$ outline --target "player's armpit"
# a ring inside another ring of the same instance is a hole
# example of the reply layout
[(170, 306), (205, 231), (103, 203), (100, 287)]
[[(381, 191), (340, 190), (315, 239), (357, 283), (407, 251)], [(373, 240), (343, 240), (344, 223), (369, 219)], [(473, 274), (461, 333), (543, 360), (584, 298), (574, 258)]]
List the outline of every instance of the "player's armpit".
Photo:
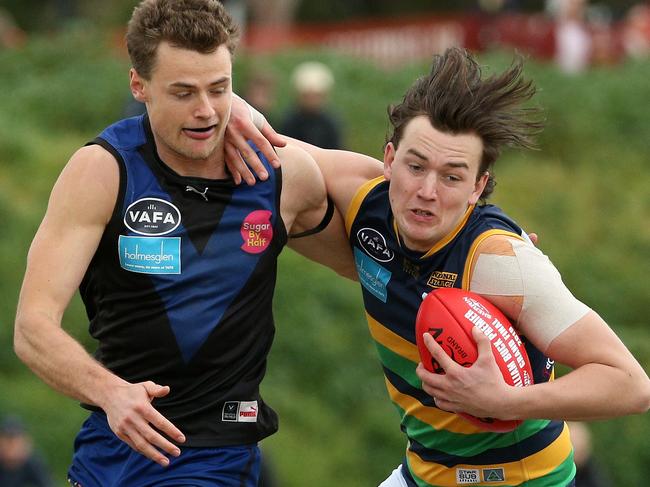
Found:
[(545, 351), (551, 341), (588, 312), (589, 308), (574, 297), (564, 284), (559, 273), (547, 257), (538, 249), (526, 242), (504, 235), (492, 235), (483, 240), (477, 247), (472, 263), (470, 290), (484, 296), (492, 302), (514, 321), (517, 329), (531, 340), (540, 351)]

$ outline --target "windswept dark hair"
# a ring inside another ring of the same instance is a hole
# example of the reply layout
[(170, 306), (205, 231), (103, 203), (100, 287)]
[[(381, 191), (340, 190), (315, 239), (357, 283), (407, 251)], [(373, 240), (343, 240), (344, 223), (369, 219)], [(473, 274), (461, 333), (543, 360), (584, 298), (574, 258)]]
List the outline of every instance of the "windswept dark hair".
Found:
[[(510, 67), (502, 73), (483, 79), (481, 68), (476, 61), (466, 50), (459, 48), (449, 48), (442, 54), (434, 57), (430, 74), (417, 79), (405, 94), (401, 103), (388, 107), (388, 113), (393, 132), (386, 142), (391, 142), (397, 147), (409, 121), (418, 116), (426, 115), (437, 130), (454, 134), (473, 133), (481, 137), (484, 147), (478, 174), (478, 179), (490, 169), (500, 154), (503, 146), (535, 149), (534, 136), (542, 130), (541, 110), (537, 107), (525, 107), (524, 103), (532, 98), (536, 91), (534, 83), (523, 78), (523, 59), (518, 55)], [(496, 183), (490, 171), (489, 180), (481, 196), (482, 201), (487, 199), (492, 192)]]
[(133, 66), (139, 75), (145, 79), (150, 79), (155, 63), (157, 46), (164, 41), (169, 42), (172, 46), (196, 51), (202, 53), (212, 53), (221, 45), (225, 45), (233, 55), (239, 38), (239, 29), (218, 0), (143, 0), (135, 9), (128, 25), (126, 37), (128, 52)]

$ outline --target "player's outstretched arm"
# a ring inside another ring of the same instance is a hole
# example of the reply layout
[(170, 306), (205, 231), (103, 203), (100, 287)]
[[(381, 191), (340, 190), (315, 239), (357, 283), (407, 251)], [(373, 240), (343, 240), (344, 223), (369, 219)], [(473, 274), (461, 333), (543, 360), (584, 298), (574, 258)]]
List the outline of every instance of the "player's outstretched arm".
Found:
[(111, 426), (117, 435), (135, 449), (164, 466), (169, 461), (158, 449), (172, 455), (179, 455), (179, 449), (153, 429), (152, 424), (171, 438), (182, 441), (182, 433), (151, 406), (151, 399), (166, 395), (170, 389), (152, 383), (130, 384), (113, 374), (92, 358), (78, 342), (62, 329), (61, 322), (64, 311), (77, 288), (95, 251), (115, 205), (119, 179), (118, 166), (110, 154), (98, 146), (91, 146), (79, 150), (71, 159), (53, 188), (47, 211), (30, 248), (15, 321), (14, 345), (16, 353), (35, 373), (56, 390), (80, 401), (98, 406), (106, 412)]

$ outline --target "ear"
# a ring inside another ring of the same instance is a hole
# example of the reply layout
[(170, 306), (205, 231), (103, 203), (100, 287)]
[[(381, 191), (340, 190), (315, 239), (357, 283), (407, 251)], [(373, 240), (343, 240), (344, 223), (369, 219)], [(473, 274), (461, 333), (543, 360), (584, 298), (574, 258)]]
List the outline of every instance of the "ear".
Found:
[(487, 184), (489, 177), (489, 172), (485, 171), (483, 175), (476, 181), (474, 190), (471, 195), (468, 202), (470, 204), (476, 204), (480, 197)]
[(133, 96), (136, 100), (142, 103), (147, 103), (146, 88), (146, 83), (144, 79), (140, 77), (140, 76), (134, 68), (131, 68), (129, 72), (130, 82), (130, 89)]
[(396, 152), (396, 148), (392, 142), (388, 142), (385, 147), (384, 156), (384, 176), (386, 180), (390, 180), (392, 172), (392, 164), (394, 160)]

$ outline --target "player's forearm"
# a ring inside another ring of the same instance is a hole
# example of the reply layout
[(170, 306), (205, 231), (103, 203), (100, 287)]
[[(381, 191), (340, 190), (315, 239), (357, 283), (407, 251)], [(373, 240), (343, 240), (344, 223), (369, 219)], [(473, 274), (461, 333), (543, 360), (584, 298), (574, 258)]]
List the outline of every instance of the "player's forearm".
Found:
[(15, 353), (28, 366), (45, 382), (57, 391), (82, 402), (100, 406), (107, 400), (113, 387), (126, 382), (106, 369), (89, 355), (81, 345), (57, 325), (44, 318), (19, 314), (16, 320), (14, 340)]
[(647, 376), (640, 367), (627, 370), (601, 364), (587, 364), (553, 381), (524, 388), (513, 388), (514, 399), (508, 407), (513, 419), (543, 418), (548, 419), (585, 420), (606, 419), (631, 414), (640, 414), (646, 412), (650, 406), (650, 389)]

